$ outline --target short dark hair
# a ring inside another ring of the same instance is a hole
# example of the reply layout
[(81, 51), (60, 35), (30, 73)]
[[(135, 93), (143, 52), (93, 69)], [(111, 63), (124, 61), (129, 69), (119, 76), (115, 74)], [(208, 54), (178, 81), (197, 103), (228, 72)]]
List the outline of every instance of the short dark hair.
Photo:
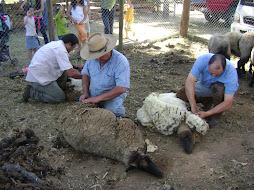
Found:
[(223, 69), (224, 70), (226, 66), (226, 59), (224, 55), (218, 54), (214, 54), (209, 61), (209, 65), (213, 64), (215, 61), (220, 61), (221, 65)]
[(75, 37), (77, 36), (71, 33), (68, 34), (64, 35), (61, 40), (66, 44), (67, 43), (71, 43), (72, 46), (76, 45), (77, 43), (78, 45), (78, 41), (79, 42), (77, 37)]

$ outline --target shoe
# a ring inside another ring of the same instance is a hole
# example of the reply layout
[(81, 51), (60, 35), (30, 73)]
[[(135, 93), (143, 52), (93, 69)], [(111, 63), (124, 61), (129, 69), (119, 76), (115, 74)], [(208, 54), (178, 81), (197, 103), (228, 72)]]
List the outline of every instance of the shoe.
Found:
[(30, 97), (31, 86), (29, 85), (28, 84), (25, 88), (23, 96), (23, 100), (24, 102), (28, 102), (28, 101)]
[(208, 121), (209, 127), (210, 128), (212, 128), (218, 125), (219, 125), (220, 121), (221, 121), (221, 117), (222, 113), (219, 114), (213, 115), (212, 114), (210, 121)]
[(193, 152), (192, 151), (194, 145), (192, 137), (192, 132), (190, 131), (184, 131), (180, 134), (180, 138), (183, 143), (184, 147), (184, 151), (189, 154)]

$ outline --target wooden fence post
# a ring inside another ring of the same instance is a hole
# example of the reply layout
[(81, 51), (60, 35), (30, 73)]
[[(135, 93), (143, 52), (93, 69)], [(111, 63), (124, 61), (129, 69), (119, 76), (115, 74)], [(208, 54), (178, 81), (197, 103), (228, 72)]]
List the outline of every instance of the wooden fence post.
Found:
[(190, 9), (190, 0), (184, 0), (183, 3), (183, 9), (181, 18), (180, 29), (180, 35), (184, 37), (187, 36), (188, 28), (189, 19)]
[(48, 18), (48, 28), (50, 41), (54, 41), (56, 40), (55, 33), (55, 26), (53, 16), (53, 7), (52, 0), (48, 0), (45, 2), (47, 2)]
[(119, 0), (120, 8), (119, 23), (119, 41), (118, 50), (121, 51), (123, 50), (123, 0)]

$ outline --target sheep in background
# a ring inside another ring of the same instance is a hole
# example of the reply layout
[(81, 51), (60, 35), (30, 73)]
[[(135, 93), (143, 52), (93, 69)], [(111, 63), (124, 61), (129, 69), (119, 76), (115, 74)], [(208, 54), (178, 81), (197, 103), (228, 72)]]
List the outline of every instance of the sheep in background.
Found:
[(236, 56), (240, 57), (240, 59), (237, 64), (238, 77), (239, 76), (240, 78), (245, 71), (244, 68), (245, 64), (249, 61), (251, 54), (252, 49), (254, 46), (254, 32), (247, 32), (243, 34), (236, 32), (230, 32), (225, 35), (225, 37), (226, 35), (229, 39), (231, 51), (232, 54)]
[(252, 87), (254, 82), (254, 72), (252, 70), (252, 66), (254, 66), (254, 46), (252, 49), (251, 56), (251, 60), (250, 58), (251, 61), (250, 66), (250, 70), (249, 70), (251, 74), (252, 71), (252, 75), (253, 75), (251, 80), (249, 84), (250, 87)]
[(145, 155), (146, 151), (146, 145), (141, 132), (134, 122), (126, 118), (118, 118), (109, 110), (98, 108), (86, 108), (82, 103), (76, 103), (66, 109), (61, 118), (63, 136), (68, 143), (74, 148), (79, 151), (91, 153), (98, 156), (104, 157), (122, 162), (129, 167), (126, 171), (136, 168), (146, 171), (158, 177), (162, 177), (162, 173), (151, 160), (149, 156)]
[(189, 111), (187, 109), (184, 101), (176, 97), (176, 93), (167, 93), (163, 94), (155, 93), (151, 93), (144, 101), (143, 105), (137, 112), (137, 118), (140, 123), (144, 126), (150, 127), (154, 129), (160, 133), (164, 135), (171, 135), (176, 131), (184, 145), (184, 149), (186, 153), (192, 153), (192, 148), (195, 143), (192, 138), (197, 134), (195, 132), (193, 136), (191, 132), (185, 133), (186, 129), (191, 129), (194, 131), (204, 135), (208, 131), (209, 127), (208, 123), (196, 115)]
[(209, 53), (220, 54), (224, 55), (226, 58), (230, 60), (230, 47), (229, 38), (227, 36), (220, 34), (215, 33), (209, 40), (208, 45), (208, 47)]

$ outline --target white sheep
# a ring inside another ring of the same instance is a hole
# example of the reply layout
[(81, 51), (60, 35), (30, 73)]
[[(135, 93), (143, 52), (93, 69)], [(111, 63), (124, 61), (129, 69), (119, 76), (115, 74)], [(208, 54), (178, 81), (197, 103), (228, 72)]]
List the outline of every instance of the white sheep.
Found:
[(204, 135), (208, 131), (209, 127), (208, 123), (196, 115), (189, 111), (187, 109), (184, 101), (176, 97), (176, 93), (166, 93), (162, 94), (156, 93), (151, 93), (144, 101), (143, 105), (137, 112), (137, 118), (143, 126), (151, 127), (155, 129), (160, 133), (164, 135), (170, 135), (174, 133), (179, 125), (184, 121), (191, 129), (195, 129), (198, 132)]
[(84, 107), (84, 104), (76, 103), (66, 109), (61, 118), (63, 136), (68, 143), (74, 148), (79, 151), (91, 153), (98, 156), (104, 157), (122, 162), (129, 167), (126, 171), (136, 168), (146, 171), (158, 177), (162, 176), (162, 173), (146, 154), (146, 148), (141, 131), (130, 119), (124, 118), (118, 118), (109, 110), (98, 108), (88, 108)]
[[(199, 137), (198, 133), (204, 135), (208, 131), (209, 127), (208, 123), (196, 115), (189, 111), (187, 109), (184, 101), (176, 97), (176, 93), (166, 93), (162, 94), (156, 93), (151, 93), (144, 101), (143, 105), (137, 112), (137, 118), (143, 126), (147, 126), (152, 128), (156, 130), (160, 133), (164, 135), (172, 135), (175, 131), (179, 135), (180, 139), (183, 143), (185, 152), (191, 154), (193, 145), (198, 141)], [(190, 129), (192, 129), (192, 133)]]
[(245, 72), (244, 67), (245, 65), (249, 60), (251, 56), (251, 52), (253, 47), (254, 47), (254, 32), (247, 32), (243, 34), (236, 32), (230, 32), (225, 35), (225, 37), (226, 35), (229, 39), (231, 51), (232, 54), (236, 56), (240, 57), (240, 59), (237, 64), (237, 69), (239, 77), (241, 77), (242, 73), (244, 73)]
[(226, 36), (221, 34), (217, 34), (217, 33), (213, 35), (212, 35), (210, 39), (209, 38), (208, 47), (209, 53), (220, 54), (224, 55), (227, 59), (230, 59), (230, 47), (229, 38)]

